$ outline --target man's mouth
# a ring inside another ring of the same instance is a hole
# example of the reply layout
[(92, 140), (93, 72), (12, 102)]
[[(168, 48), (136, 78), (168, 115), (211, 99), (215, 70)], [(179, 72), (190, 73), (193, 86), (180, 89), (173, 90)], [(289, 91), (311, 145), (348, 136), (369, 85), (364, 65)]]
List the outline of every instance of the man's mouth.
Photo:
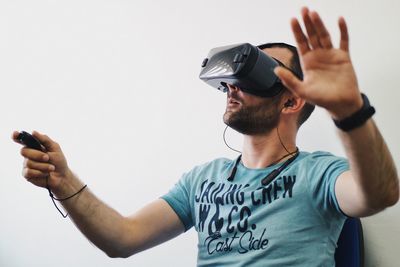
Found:
[(228, 101), (228, 105), (240, 105), (241, 104), (238, 100), (231, 98), (229, 98)]
[(228, 98), (227, 105), (226, 109), (231, 111), (239, 109), (241, 105), (241, 104), (242, 103), (237, 100), (232, 98)]

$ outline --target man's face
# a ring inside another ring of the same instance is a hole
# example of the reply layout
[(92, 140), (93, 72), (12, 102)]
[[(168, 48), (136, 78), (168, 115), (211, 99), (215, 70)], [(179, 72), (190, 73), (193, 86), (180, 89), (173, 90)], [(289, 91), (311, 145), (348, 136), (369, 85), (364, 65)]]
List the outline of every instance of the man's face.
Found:
[[(223, 117), (224, 123), (239, 132), (246, 135), (258, 135), (267, 133), (276, 127), (278, 123), (282, 105), (281, 102), (280, 94), (272, 98), (265, 98), (256, 96), (243, 92), (237, 87), (228, 85), (227, 102), (226, 110)], [(290, 60), (292, 55), (289, 49), (277, 47), (275, 48), (269, 48), (262, 50), (267, 54), (277, 59), (287, 66), (290, 66)]]

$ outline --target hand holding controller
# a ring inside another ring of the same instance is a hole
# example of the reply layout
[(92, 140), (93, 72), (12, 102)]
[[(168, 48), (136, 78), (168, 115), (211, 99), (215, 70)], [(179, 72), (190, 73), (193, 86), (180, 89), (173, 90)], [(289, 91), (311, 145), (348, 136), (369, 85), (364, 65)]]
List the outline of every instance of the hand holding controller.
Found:
[[(32, 135), (24, 131), (20, 132), (14, 132), (12, 137), (14, 141), (25, 146), (21, 150), (21, 154), (24, 158), (23, 176), (30, 182), (38, 186), (46, 188), (55, 206), (65, 219), (66, 215), (59, 209), (54, 200), (63, 201), (71, 198), (83, 191), (86, 187), (71, 173), (64, 155), (59, 145), (47, 136), (34, 131)], [(58, 196), (54, 197), (53, 192)]]
[(16, 139), (21, 143), (25, 145), (26, 147), (41, 151), (45, 151), (44, 147), (41, 144), (37, 139), (30, 134), (24, 131), (21, 131), (18, 135)]
[(70, 174), (67, 162), (59, 145), (47, 136), (34, 131), (32, 135), (24, 131), (19, 132), (15, 131), (12, 137), (15, 142), (25, 146), (21, 150), (21, 154), (24, 158), (23, 175), (28, 181), (38, 186), (46, 188), (47, 184), (46, 178), (48, 178), (48, 185), (56, 192), (62, 190), (61, 186)]

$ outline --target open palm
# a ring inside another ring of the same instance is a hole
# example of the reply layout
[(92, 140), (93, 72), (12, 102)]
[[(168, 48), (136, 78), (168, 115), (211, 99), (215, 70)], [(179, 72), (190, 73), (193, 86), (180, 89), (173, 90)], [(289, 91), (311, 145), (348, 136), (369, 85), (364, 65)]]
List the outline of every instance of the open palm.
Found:
[(330, 36), (318, 14), (315, 12), (311, 12), (306, 8), (302, 8), (302, 14), (307, 33), (307, 37), (303, 32), (297, 19), (292, 19), (291, 24), (292, 28), (297, 44), (304, 74), (304, 80), (302, 81), (297, 78), (289, 71), (283, 68), (277, 68), (276, 73), (280, 78), (287, 88), (300, 97), (311, 103), (325, 108), (330, 112), (333, 117), (338, 118), (346, 117), (359, 109), (362, 104), (361, 98), (354, 69), (349, 54), (348, 35), (346, 23), (343, 18), (339, 18), (339, 26), (341, 34), (340, 47), (337, 49), (333, 47)]

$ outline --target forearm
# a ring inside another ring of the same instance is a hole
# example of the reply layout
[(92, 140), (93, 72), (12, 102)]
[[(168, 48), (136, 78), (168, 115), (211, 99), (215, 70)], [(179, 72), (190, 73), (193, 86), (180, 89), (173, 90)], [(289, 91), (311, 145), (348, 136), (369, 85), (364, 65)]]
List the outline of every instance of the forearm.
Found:
[[(60, 202), (67, 211), (70, 217), (81, 232), (93, 243), (111, 257), (119, 257), (126, 246), (124, 235), (126, 234), (126, 219), (113, 209), (104, 203), (91, 192), (89, 188), (85, 188), (81, 193), (67, 200)], [(73, 194), (85, 185), (74, 174), (70, 173), (69, 177), (66, 178), (67, 182), (53, 193), (60, 199)]]
[(360, 127), (347, 132), (339, 130), (339, 134), (345, 149), (345, 151), (350, 163), (350, 167), (354, 180), (360, 187), (363, 197), (366, 206), (372, 210), (378, 211), (383, 209), (388, 206), (394, 205), (399, 200), (399, 182), (398, 177), (394, 163), (387, 146), (373, 120), (369, 119), (365, 124)]
[[(97, 198), (71, 171), (68, 166), (66, 159), (59, 144), (46, 135), (41, 134), (37, 132), (33, 132), (33, 137), (37, 139), (43, 146), (44, 150), (31, 149), (27, 147), (21, 148), (21, 154), (24, 158), (23, 176), (34, 185), (50, 189), (56, 200), (58, 199), (67, 211), (70, 217), (82, 233), (93, 243), (111, 257), (125, 257), (131, 255), (152, 242), (157, 238), (146, 239), (143, 233), (148, 227), (135, 218), (124, 217)], [(20, 143), (18, 137), (20, 132), (14, 131), (12, 137), (15, 142)], [(171, 229), (178, 233), (179, 228), (172, 226), (179, 225), (178, 223), (171, 223)], [(164, 219), (162, 212), (160, 217)]]

